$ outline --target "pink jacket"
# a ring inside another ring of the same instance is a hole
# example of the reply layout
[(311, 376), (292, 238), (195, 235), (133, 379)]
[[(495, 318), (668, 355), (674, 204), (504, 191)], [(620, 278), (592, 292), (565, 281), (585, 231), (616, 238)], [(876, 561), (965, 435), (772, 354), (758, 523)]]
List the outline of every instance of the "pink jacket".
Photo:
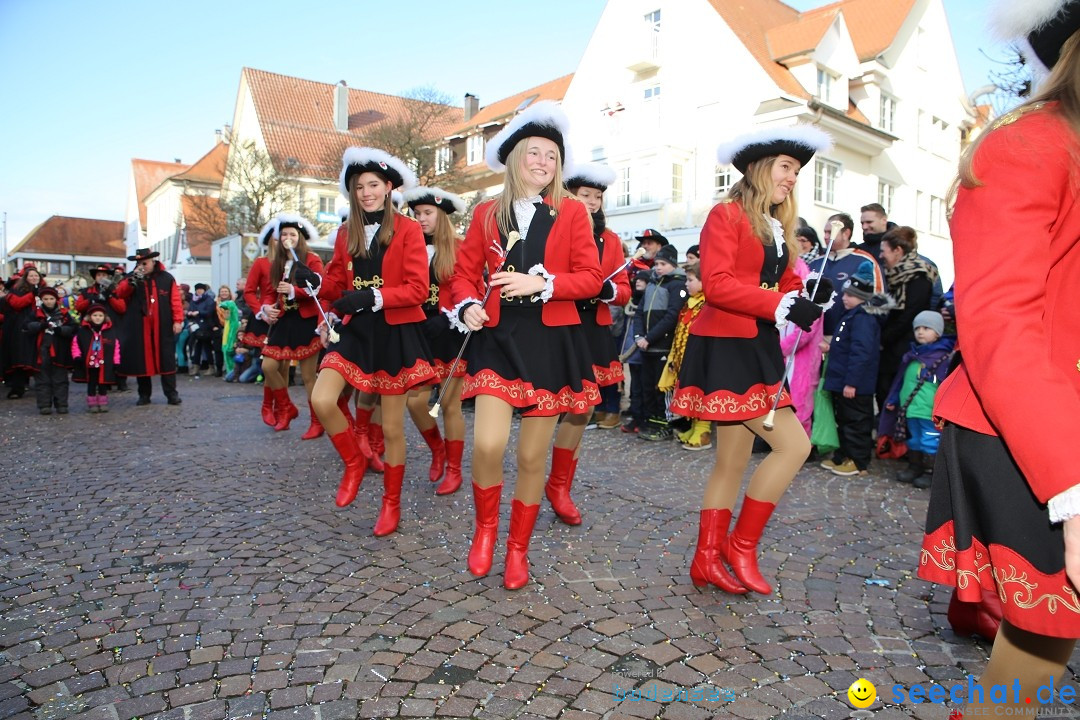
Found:
[[(77, 359), (82, 356), (82, 352), (79, 346), (77, 337), (73, 339), (71, 350), (73, 359)], [(119, 366), (120, 362), (120, 343), (118, 340), (114, 345), (114, 356), (113, 360), (114, 366)]]
[[(795, 356), (790, 385), (792, 400), (797, 416), (809, 436), (811, 429), (814, 406), (814, 394), (819, 381), (822, 356), (819, 346), (823, 337), (823, 317), (819, 317), (813, 324), (809, 332), (803, 332), (796, 348), (796, 339), (799, 335), (799, 328), (792, 323), (788, 323), (781, 332), (781, 349), (785, 359), (794, 351)], [(797, 259), (794, 272), (805, 281), (809, 271), (803, 259)]]

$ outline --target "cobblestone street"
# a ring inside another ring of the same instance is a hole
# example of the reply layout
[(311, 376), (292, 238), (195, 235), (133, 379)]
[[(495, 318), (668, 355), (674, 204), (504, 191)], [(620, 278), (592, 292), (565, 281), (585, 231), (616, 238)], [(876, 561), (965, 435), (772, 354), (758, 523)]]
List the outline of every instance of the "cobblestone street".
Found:
[[(914, 578), (928, 493), (888, 480), (895, 467), (878, 462), (870, 478), (838, 478), (808, 462), (765, 533), (762, 569), (778, 582), (776, 595), (738, 597), (692, 586), (687, 572), (697, 537), (697, 512), (712, 453), (692, 453), (607, 430), (587, 431), (574, 495), (585, 519), (581, 527), (565, 527), (544, 504), (530, 550), (533, 582), (515, 593), (501, 588), (513, 472), (509, 471), (493, 574), (477, 581), (465, 569), (473, 512), (470, 488), (439, 498), (427, 478), (429, 452), (411, 423), (400, 531), (383, 539), (372, 537), (382, 478), (369, 472), (356, 503), (342, 511), (333, 505), (341, 464), (328, 440), (301, 442), (307, 409), (289, 432), (275, 434), (259, 420), (260, 387), (180, 377), (181, 407), (167, 407), (156, 380), (153, 406), (136, 408), (134, 393), (114, 394), (109, 415), (86, 415), (80, 386), (72, 386), (71, 415), (40, 417), (32, 399), (0, 401), (3, 501), (0, 505), (0, 718), (125, 720), (134, 717), (334, 720), (357, 717), (564, 718), (851, 718), (846, 688), (861, 676), (878, 686), (873, 718), (946, 718), (955, 705), (881, 705), (893, 684), (953, 683), (982, 670), (989, 646), (951, 633), (944, 615), (950, 592)], [(699, 694), (661, 703), (659, 693), (697, 688)]]

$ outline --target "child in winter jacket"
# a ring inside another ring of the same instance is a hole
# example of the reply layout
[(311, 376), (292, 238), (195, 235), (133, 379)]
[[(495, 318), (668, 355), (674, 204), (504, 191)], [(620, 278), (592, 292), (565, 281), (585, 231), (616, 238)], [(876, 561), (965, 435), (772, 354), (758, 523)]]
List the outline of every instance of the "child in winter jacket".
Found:
[(116, 371), (120, 363), (120, 345), (116, 334), (103, 306), (94, 304), (88, 310), (71, 346), (72, 356), (76, 361), (72, 379), (76, 382), (87, 382), (87, 404), (89, 413), (101, 413), (108, 412), (108, 401), (107, 394), (109, 386), (116, 383)]
[(70, 340), (74, 334), (76, 326), (66, 309), (59, 305), (60, 299), (57, 290), (51, 287), (44, 287), (39, 290), (38, 296), (41, 304), (36, 308), (34, 317), (25, 327), (25, 332), (36, 346), (35, 361), (35, 385), (37, 404), (41, 415), (52, 414), (54, 406), (58, 414), (68, 414), (69, 392), (68, 373), (71, 369)]
[(923, 310), (913, 321), (915, 340), (910, 349), (902, 358), (899, 371), (894, 379), (878, 429), (879, 436), (887, 435), (906, 440), (908, 445), (907, 461), (909, 465), (897, 474), (896, 480), (924, 489), (930, 487), (930, 477), (938, 448), (940, 433), (932, 420), (934, 398), (938, 387), (948, 373), (955, 342), (952, 337), (942, 337), (944, 330), (944, 318), (939, 312)]
[(865, 261), (843, 286), (843, 305), (845, 309), (835, 329), (830, 346), (824, 388), (832, 394), (839, 446), (832, 459), (823, 462), (822, 466), (835, 474), (844, 476), (865, 475), (870, 462), (873, 444), (874, 396), (879, 363), (881, 326), (876, 316), (885, 315), (894, 304), (888, 297), (875, 292), (874, 268), (869, 261)]
[[(689, 295), (679, 315), (668, 359), (662, 371), (658, 387), (661, 392), (666, 393), (674, 390), (689, 336), (690, 325), (700, 312), (705, 303), (705, 299), (700, 274), (699, 264), (695, 262), (686, 266), (686, 291)], [(676, 436), (684, 449), (694, 451), (712, 448), (711, 433), (711, 421), (699, 419), (687, 419), (672, 422), (672, 427), (676, 432)], [(686, 426), (680, 430), (679, 423)]]

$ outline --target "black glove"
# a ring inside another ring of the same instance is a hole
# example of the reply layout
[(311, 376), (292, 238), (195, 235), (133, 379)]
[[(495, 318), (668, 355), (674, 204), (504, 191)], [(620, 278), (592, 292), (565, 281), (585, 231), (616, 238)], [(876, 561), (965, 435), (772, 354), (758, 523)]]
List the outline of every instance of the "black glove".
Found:
[(72, 324), (65, 324), (60, 327), (59, 330), (61, 337), (65, 338), (69, 338), (75, 335), (76, 327)]
[(318, 288), (320, 283), (319, 276), (304, 264), (297, 264), (294, 273), (295, 285), (301, 288), (306, 288), (309, 283), (314, 288)]
[(808, 279), (805, 286), (807, 294), (812, 302), (821, 305), (827, 303), (831, 299), (834, 288), (833, 283), (827, 278)]
[(364, 289), (351, 291), (346, 293), (332, 304), (333, 309), (337, 314), (342, 315), (353, 314), (365, 310), (371, 309), (375, 303), (374, 290), (366, 288)]
[(600, 301), (610, 301), (614, 299), (616, 294), (616, 290), (614, 282), (609, 280), (610, 281), (605, 281), (597, 297)]
[(814, 321), (821, 316), (823, 312), (821, 307), (813, 302), (801, 297), (796, 297), (792, 305), (787, 312), (786, 319), (795, 324), (803, 330), (809, 332)]
[(43, 324), (39, 321), (30, 321), (24, 326), (24, 331), (29, 334), (36, 334), (40, 332), (43, 328)]

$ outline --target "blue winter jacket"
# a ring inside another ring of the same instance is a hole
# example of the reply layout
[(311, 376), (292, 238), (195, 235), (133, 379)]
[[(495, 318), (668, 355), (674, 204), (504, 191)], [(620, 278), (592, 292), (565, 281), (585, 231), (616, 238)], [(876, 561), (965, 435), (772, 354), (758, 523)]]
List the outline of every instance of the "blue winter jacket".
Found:
[(845, 386), (855, 386), (857, 395), (873, 395), (876, 389), (880, 352), (880, 325), (877, 319), (866, 311), (864, 303), (842, 314), (833, 336), (829, 353), (824, 389), (831, 392), (842, 393)]

